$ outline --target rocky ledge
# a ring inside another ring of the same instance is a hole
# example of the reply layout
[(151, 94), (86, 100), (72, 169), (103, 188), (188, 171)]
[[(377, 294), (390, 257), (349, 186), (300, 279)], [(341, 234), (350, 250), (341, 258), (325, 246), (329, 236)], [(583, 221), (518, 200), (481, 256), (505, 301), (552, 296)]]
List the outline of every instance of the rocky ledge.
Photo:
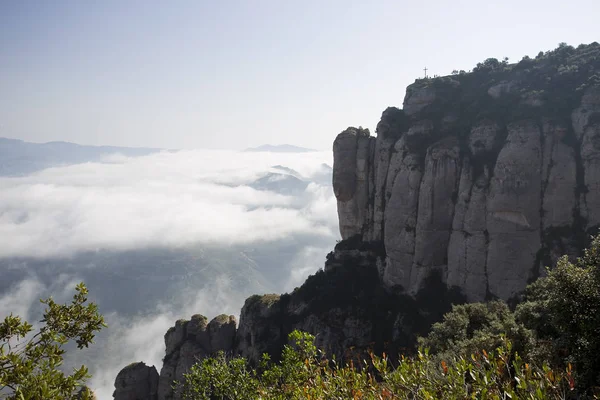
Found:
[(189, 321), (179, 321), (165, 335), (166, 354), (160, 374), (140, 362), (124, 369), (117, 378), (114, 399), (180, 399), (179, 393), (171, 389), (172, 380), (179, 380), (195, 361), (219, 351), (242, 355), (255, 364), (264, 352), (276, 360), (289, 333), (295, 328), (315, 334), (317, 345), (342, 360), (359, 355), (367, 349), (392, 355), (413, 350), (416, 336), (424, 334), (455, 303), (496, 298), (517, 301), (526, 284), (544, 273), (543, 265), (549, 265), (560, 253), (575, 256), (585, 247), (588, 236), (600, 227), (600, 44), (594, 43), (577, 47), (565, 46), (513, 64), (488, 58), (471, 72), (418, 80), (407, 88), (403, 109), (391, 107), (384, 111), (373, 138), (365, 128), (348, 128), (335, 138), (333, 179), (342, 239), (326, 258), (325, 267), (290, 294), (249, 297), (242, 308), (238, 328), (232, 316), (219, 316), (208, 323), (205, 317), (196, 315)]
[(569, 46), (511, 65), (491, 59), (478, 65), (472, 73), (418, 80), (407, 89), (403, 109), (391, 107), (384, 111), (375, 138), (365, 129), (349, 128), (337, 136), (333, 146), (334, 158), (333, 185), (338, 202), (340, 230), (343, 238), (382, 247), (381, 280), (387, 287), (398, 287), (410, 294), (418, 293), (429, 275), (436, 270), (447, 285), (456, 287), (471, 301), (499, 298), (505, 300), (515, 299), (530, 281), (544, 273), (544, 267), (561, 254), (578, 255), (590, 233), (600, 225), (600, 61), (600, 45), (595, 43), (575, 49)]

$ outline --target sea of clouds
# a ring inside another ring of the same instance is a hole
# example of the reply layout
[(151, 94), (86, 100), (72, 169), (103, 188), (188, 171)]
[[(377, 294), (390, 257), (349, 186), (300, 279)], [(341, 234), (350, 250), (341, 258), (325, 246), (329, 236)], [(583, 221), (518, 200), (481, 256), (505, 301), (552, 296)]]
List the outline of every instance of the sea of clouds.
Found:
[[(39, 318), (41, 308), (38, 299), (51, 295), (58, 301), (68, 301), (76, 283), (85, 278), (90, 269), (99, 268), (101, 263), (95, 261), (82, 266), (73, 261), (79, 256), (109, 251), (115, 254), (152, 249), (165, 249), (171, 251), (203, 249), (266, 249), (286, 242), (288, 258), (281, 260), (281, 277), (268, 288), (281, 292), (292, 289), (322, 266), (326, 255), (339, 237), (335, 199), (328, 176), (332, 162), (332, 152), (285, 153), (197, 150), (193, 151), (164, 151), (140, 157), (128, 157), (117, 154), (107, 155), (102, 161), (49, 168), (23, 177), (0, 177), (0, 269), (3, 276), (19, 276), (18, 280), (3, 283), (0, 289), (0, 319), (11, 312), (33, 321)], [(94, 376), (90, 383), (99, 399), (111, 399), (116, 373), (132, 361), (143, 361), (160, 369), (164, 349), (163, 334), (177, 320), (199, 312), (210, 318), (221, 313), (237, 315), (244, 300), (256, 288), (251, 285), (239, 287), (229, 271), (201, 285), (186, 287), (152, 301), (143, 313), (126, 313), (117, 307), (102, 310), (110, 326), (91, 348), (72, 356), (71, 363), (86, 362)], [(270, 173), (284, 173), (277, 165), (295, 170), (294, 175), (308, 183), (300, 193), (287, 195), (273, 191), (252, 189), (251, 183)], [(71, 265), (44, 278), (36, 266), (58, 265)], [(265, 275), (258, 260), (252, 273)], [(136, 289), (132, 287), (131, 296), (136, 296)], [(193, 262), (190, 274), (195, 274)]]

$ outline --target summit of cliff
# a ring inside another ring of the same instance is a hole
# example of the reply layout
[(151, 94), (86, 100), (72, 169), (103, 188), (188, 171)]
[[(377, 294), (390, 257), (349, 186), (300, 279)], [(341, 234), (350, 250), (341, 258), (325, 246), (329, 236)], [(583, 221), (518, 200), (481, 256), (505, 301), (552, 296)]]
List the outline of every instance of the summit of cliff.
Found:
[(414, 295), (421, 289), (426, 278), (435, 270), (447, 285), (459, 288), (470, 301), (498, 298), (508, 300), (517, 296), (529, 282), (544, 273), (544, 267), (560, 254), (576, 255), (584, 246), (586, 237), (600, 225), (600, 44), (593, 43), (575, 48), (562, 44), (552, 52), (540, 53), (536, 59), (526, 58), (515, 64), (489, 59), (477, 65), (472, 72), (418, 80), (407, 88), (402, 109), (391, 107), (384, 111), (373, 138), (365, 129), (349, 128), (338, 135), (334, 143), (334, 189), (337, 199), (341, 235), (344, 240), (357, 236), (360, 242), (381, 244), (383, 249), (381, 274), (383, 283)]

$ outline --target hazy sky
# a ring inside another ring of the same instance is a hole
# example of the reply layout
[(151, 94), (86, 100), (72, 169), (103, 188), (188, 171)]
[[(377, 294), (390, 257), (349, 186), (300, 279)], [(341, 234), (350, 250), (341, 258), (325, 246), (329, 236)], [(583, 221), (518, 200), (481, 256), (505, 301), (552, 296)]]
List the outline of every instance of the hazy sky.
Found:
[(560, 41), (575, 45), (600, 40), (598, 24), (600, 0), (550, 1), (507, 0), (503, 1), (332, 1), (317, 0), (175, 1), (171, 2), (106, 0), (102, 1), (0, 1), (0, 136), (38, 142), (61, 140), (83, 143), (176, 148), (221, 148), (240, 149), (265, 143), (287, 143), (328, 150), (336, 134), (350, 125), (361, 125), (373, 130), (383, 109), (389, 105), (401, 106), (405, 87), (423, 74), (425, 65), (431, 74), (448, 74), (454, 69), (470, 69), (484, 58), (509, 56), (512, 61), (556, 47)]

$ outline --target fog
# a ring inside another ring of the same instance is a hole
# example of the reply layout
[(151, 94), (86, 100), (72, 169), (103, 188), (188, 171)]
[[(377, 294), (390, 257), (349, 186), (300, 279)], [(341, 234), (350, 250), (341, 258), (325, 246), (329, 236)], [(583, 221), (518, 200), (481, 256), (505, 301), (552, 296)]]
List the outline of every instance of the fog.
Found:
[(164, 348), (163, 335), (176, 320), (200, 313), (210, 318), (222, 313), (238, 315), (245, 298), (254, 293), (289, 291), (300, 285), (307, 276), (323, 266), (325, 256), (339, 237), (335, 199), (331, 187), (332, 152), (289, 153), (243, 152), (197, 150), (193, 151), (165, 151), (138, 157), (110, 154), (97, 161), (45, 169), (26, 176), (0, 178), (0, 271), (3, 277), (0, 287), (0, 318), (12, 312), (33, 322), (39, 319), (42, 307), (37, 300), (50, 295), (61, 301), (69, 301), (77, 282), (84, 281), (90, 289), (90, 298), (98, 304), (109, 325), (88, 350), (72, 352), (67, 361), (68, 366), (86, 363), (94, 376), (90, 382), (99, 399), (111, 399), (116, 372), (131, 362), (143, 361), (160, 369)]
[(321, 172), (321, 163), (330, 162), (330, 155), (325, 153), (294, 154), (283, 157), (270, 153), (240, 153), (217, 151), (188, 151), (184, 152), (166, 152), (139, 158), (108, 157), (109, 163), (90, 163), (50, 169), (25, 177), (0, 179), (0, 238), (10, 238), (9, 245), (0, 247), (0, 257), (41, 257), (68, 256), (80, 251), (103, 249), (124, 250), (156, 246), (174, 247), (200, 243), (211, 244), (236, 244), (275, 240), (296, 233), (310, 233), (326, 236), (334, 236), (335, 206), (330, 196), (315, 186), (306, 189), (306, 196), (300, 199), (265, 191), (259, 191), (243, 185), (257, 179), (272, 166), (283, 163), (308, 178)]

